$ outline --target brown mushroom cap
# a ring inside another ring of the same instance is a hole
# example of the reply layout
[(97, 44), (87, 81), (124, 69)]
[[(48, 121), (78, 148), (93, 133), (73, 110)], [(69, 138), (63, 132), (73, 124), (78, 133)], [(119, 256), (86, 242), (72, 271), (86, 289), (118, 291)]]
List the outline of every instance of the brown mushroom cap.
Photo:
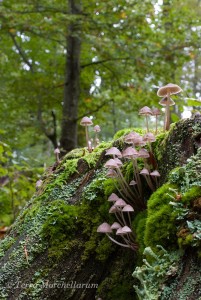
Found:
[(81, 126), (88, 126), (93, 125), (93, 123), (90, 118), (86, 117), (83, 117), (80, 123)]
[(114, 213), (119, 212), (119, 211), (118, 207), (117, 207), (113, 205), (109, 210), (109, 213)]
[(137, 182), (135, 180), (131, 180), (129, 184), (130, 185), (137, 185)]
[(163, 97), (167, 96), (167, 95), (169, 91), (170, 95), (172, 94), (176, 94), (182, 91), (182, 90), (179, 86), (175, 84), (170, 83), (158, 89), (157, 94), (159, 97)]
[(121, 210), (124, 212), (134, 212), (134, 210), (132, 206), (131, 205), (127, 205)]
[(150, 157), (149, 153), (146, 149), (142, 148), (141, 148), (138, 153), (140, 155), (137, 157), (142, 158), (149, 158)]
[(122, 233), (131, 233), (132, 231), (128, 226), (124, 226), (123, 228), (122, 226)]
[(108, 201), (111, 202), (115, 202), (120, 199), (115, 193), (113, 193), (109, 196)]
[(113, 159), (109, 159), (105, 164), (104, 167), (114, 169), (118, 168), (118, 166), (117, 162)]
[(140, 172), (140, 174), (145, 175), (149, 175), (149, 171), (145, 168), (143, 168)]
[(115, 222), (111, 225), (111, 229), (117, 229), (121, 228), (121, 225), (117, 222)]
[(152, 114), (155, 116), (161, 115), (161, 113), (160, 109), (156, 108), (153, 108), (152, 110)]
[(157, 140), (156, 139), (156, 138), (154, 134), (150, 132), (146, 133), (143, 137), (143, 140), (146, 142), (150, 142), (151, 143)]
[(154, 177), (160, 177), (160, 173), (156, 170), (153, 171), (149, 174)]
[(119, 198), (114, 204), (115, 207), (123, 207), (127, 205), (125, 201), (123, 199)]
[(122, 155), (119, 149), (115, 147), (111, 147), (110, 149), (106, 150), (106, 154), (104, 155), (114, 155), (121, 158), (122, 156)]
[(129, 147), (127, 148), (123, 151), (122, 156), (125, 158), (137, 158), (138, 156), (138, 151), (132, 147)]
[(102, 223), (97, 229), (97, 232), (102, 233), (111, 233), (112, 231), (111, 226), (107, 223), (106, 222)]
[(96, 132), (100, 132), (101, 130), (101, 129), (99, 125), (95, 125), (94, 128), (95, 133)]
[(145, 106), (139, 110), (139, 115), (152, 115), (152, 110), (147, 106)]
[(159, 103), (160, 105), (165, 106), (168, 104), (169, 104), (169, 106), (175, 105), (175, 103), (170, 97), (168, 100), (168, 97), (166, 97), (162, 98), (162, 99)]

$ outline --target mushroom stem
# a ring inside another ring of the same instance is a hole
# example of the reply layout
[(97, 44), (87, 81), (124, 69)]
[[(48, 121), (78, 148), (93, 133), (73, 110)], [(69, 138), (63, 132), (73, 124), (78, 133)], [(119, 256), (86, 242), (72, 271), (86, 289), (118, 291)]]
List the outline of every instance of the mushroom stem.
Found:
[(148, 116), (146, 114), (146, 122), (147, 132), (149, 132), (148, 121)]
[(155, 129), (155, 133), (157, 136), (157, 132), (158, 122), (158, 116), (156, 114), (156, 118)]
[(91, 148), (89, 144), (89, 139), (88, 126), (85, 126), (86, 139), (88, 151), (91, 152)]
[(165, 130), (169, 130), (170, 126), (170, 105), (169, 107), (170, 99), (170, 91), (168, 91), (167, 96), (167, 102), (165, 114)]
[(131, 248), (129, 245), (120, 243), (114, 239), (107, 233), (106, 234), (110, 240), (117, 244), (118, 245), (129, 248)]

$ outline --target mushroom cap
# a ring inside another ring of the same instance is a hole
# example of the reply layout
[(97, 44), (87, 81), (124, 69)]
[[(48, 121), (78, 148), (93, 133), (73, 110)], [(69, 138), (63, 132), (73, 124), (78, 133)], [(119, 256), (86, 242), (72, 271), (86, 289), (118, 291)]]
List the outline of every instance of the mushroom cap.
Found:
[(119, 168), (121, 166), (123, 165), (120, 159), (116, 158), (114, 158), (114, 160)]
[(105, 222), (100, 225), (99, 226), (97, 229), (97, 232), (102, 233), (111, 233), (112, 231), (111, 226), (107, 223)]
[(129, 226), (126, 226), (122, 227), (122, 233), (131, 233), (132, 232), (131, 228), (127, 227)]
[(36, 183), (36, 187), (40, 187), (43, 183), (43, 182), (40, 178)]
[(122, 210), (124, 212), (134, 212), (134, 210), (132, 206), (128, 204), (129, 205), (124, 206)]
[(179, 86), (175, 84), (170, 83), (158, 89), (157, 94), (159, 97), (163, 97), (167, 96), (168, 92), (171, 94), (176, 94), (182, 91), (182, 90)]
[(106, 176), (112, 178), (116, 178), (118, 175), (114, 169), (108, 169), (107, 174), (106, 172)]
[(123, 234), (122, 229), (121, 227), (117, 229), (116, 234), (117, 235), (125, 235), (127, 233), (124, 232)]
[(123, 152), (122, 155), (124, 158), (137, 158), (138, 156), (138, 152), (135, 148), (131, 147), (126, 148)]
[(135, 132), (131, 132), (125, 136), (124, 139), (125, 143), (132, 144), (133, 144), (135, 139), (140, 137), (141, 136), (137, 133)]
[(86, 117), (83, 117), (81, 120), (80, 125), (83, 126), (88, 126), (93, 125), (93, 123), (90, 118)]
[(115, 193), (113, 193), (109, 196), (108, 201), (110, 202), (114, 202), (120, 199)]
[(109, 159), (105, 164), (104, 167), (114, 169), (118, 168), (117, 162), (113, 159)]
[(151, 143), (157, 140), (156, 139), (156, 138), (154, 134), (150, 132), (146, 133), (143, 137), (143, 140), (146, 142), (150, 142)]
[(121, 225), (117, 222), (115, 222), (111, 225), (111, 229), (117, 229), (121, 228)]
[(136, 181), (132, 180), (131, 180), (129, 184), (130, 185), (136, 185), (138, 183)]
[(149, 153), (146, 149), (142, 148), (141, 148), (138, 153), (139, 154), (139, 158), (149, 158), (150, 157)]
[(168, 100), (168, 97), (166, 97), (162, 98), (162, 99), (159, 103), (160, 105), (165, 106), (168, 104), (169, 104), (169, 106), (175, 105), (175, 103), (170, 97)]
[(106, 154), (104, 155), (114, 155), (121, 158), (122, 156), (122, 155), (119, 149), (115, 147), (111, 147), (110, 149), (106, 150)]
[(95, 132), (100, 132), (101, 130), (101, 129), (99, 125), (95, 125), (94, 128), (93, 128)]
[(141, 176), (142, 175), (149, 175), (149, 173), (148, 169), (144, 168), (140, 171)]
[(139, 115), (152, 115), (152, 110), (147, 106), (145, 106), (139, 110)]
[(149, 174), (154, 177), (160, 177), (160, 173), (156, 170), (153, 171)]
[(161, 115), (161, 113), (160, 109), (156, 108), (153, 108), (152, 111), (152, 115), (156, 116)]
[(127, 205), (125, 201), (123, 199), (119, 198), (114, 204), (115, 207), (123, 207)]
[(55, 148), (54, 152), (55, 154), (59, 154), (60, 152), (59, 148)]
[(115, 213), (119, 211), (118, 207), (117, 207), (113, 205), (109, 210), (109, 213)]

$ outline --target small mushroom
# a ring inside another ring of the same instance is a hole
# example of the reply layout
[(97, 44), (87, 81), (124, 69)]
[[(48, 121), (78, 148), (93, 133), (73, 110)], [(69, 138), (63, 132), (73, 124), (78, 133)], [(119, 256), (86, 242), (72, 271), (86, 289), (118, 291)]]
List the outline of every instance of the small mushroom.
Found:
[(102, 233), (112, 233), (112, 231), (111, 226), (107, 223), (105, 222), (103, 223), (97, 228), (97, 232)]
[(149, 131), (148, 122), (148, 116), (151, 115), (152, 115), (152, 111), (149, 107), (145, 106), (146, 107), (141, 108), (139, 112), (139, 115), (142, 115), (146, 117), (146, 123), (147, 133)]
[(115, 193), (113, 193), (109, 196), (108, 201), (111, 202), (115, 202), (120, 199)]
[(158, 116), (161, 115), (161, 111), (157, 108), (153, 108), (152, 111), (152, 115), (155, 116), (155, 134), (157, 134), (157, 133), (158, 127), (157, 129), (158, 125)]
[(95, 125), (94, 127), (95, 137), (95, 147), (98, 146), (99, 143), (98, 134), (101, 130), (100, 126), (99, 125)]
[(119, 149), (115, 147), (111, 147), (110, 149), (106, 150), (106, 154), (104, 155), (113, 155), (113, 158), (117, 157), (121, 158), (122, 156), (122, 155)]
[(88, 129), (88, 125), (89, 126), (93, 125), (93, 123), (90, 118), (86, 117), (83, 117), (80, 123), (80, 125), (85, 127), (86, 140), (87, 144), (87, 148), (89, 152), (92, 152), (92, 148), (90, 144)]
[(116, 230), (120, 228), (121, 228), (121, 226), (118, 222), (114, 222), (111, 226), (111, 229), (116, 229)]
[(166, 100), (165, 98), (166, 104), (163, 104), (166, 106), (165, 115), (165, 123), (164, 128), (165, 130), (169, 130), (170, 124), (170, 106), (172, 101), (174, 102), (171, 98), (170, 100), (170, 95), (175, 94), (177, 94), (181, 92), (182, 90), (179, 86), (175, 84), (170, 83), (158, 89), (157, 95), (160, 97), (168, 98)]
[(56, 148), (54, 151), (54, 155), (55, 153), (57, 163), (60, 163), (59, 156), (60, 152), (59, 148)]

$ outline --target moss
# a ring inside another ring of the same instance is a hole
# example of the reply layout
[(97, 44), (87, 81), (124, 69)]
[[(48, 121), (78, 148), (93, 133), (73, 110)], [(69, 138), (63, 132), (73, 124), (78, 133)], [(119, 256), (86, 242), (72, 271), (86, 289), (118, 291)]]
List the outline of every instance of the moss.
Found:
[(76, 225), (76, 220), (78, 213), (78, 207), (74, 206), (66, 205), (64, 201), (60, 200), (56, 200), (50, 203), (52, 204), (48, 207), (47, 212), (48, 217), (43, 225), (42, 232), (42, 237), (48, 241), (49, 247), (49, 251), (51, 255), (60, 256), (63, 252), (65, 248), (68, 241), (75, 235)]
[(193, 235), (191, 234), (187, 234), (182, 237), (179, 237), (178, 240), (178, 244), (180, 248), (184, 248), (183, 247), (191, 245), (193, 240)]
[(145, 229), (144, 241), (145, 245), (151, 247), (155, 250), (157, 244), (161, 245), (167, 249), (175, 248), (176, 236), (176, 228), (175, 224), (176, 220), (176, 215), (173, 208), (169, 203), (171, 199), (170, 195), (172, 186), (168, 184), (165, 184), (156, 191), (152, 195), (148, 201), (147, 210), (147, 219)]
[(116, 133), (113, 138), (115, 140), (116, 140), (129, 133), (133, 131), (142, 135), (146, 133), (146, 130), (139, 128), (131, 128), (127, 129), (124, 129), (120, 130), (117, 132)]
[(195, 186), (193, 187), (181, 196), (183, 197), (181, 198), (183, 203), (188, 205), (190, 204), (199, 197), (201, 197), (201, 187), (199, 186)]
[(85, 160), (90, 168), (95, 167), (97, 162), (100, 157), (100, 156), (104, 150), (111, 147), (112, 143), (110, 142), (103, 142), (97, 146), (91, 153), (85, 153), (87, 154), (83, 156), (83, 160)]
[(145, 246), (144, 241), (145, 229), (146, 227), (147, 211), (143, 211), (143, 212), (138, 213), (134, 220), (132, 225), (133, 229), (136, 234), (136, 240), (138, 244), (138, 255), (140, 261), (140, 257), (141, 258), (144, 251)]
[(105, 180), (103, 184), (104, 192), (105, 196), (108, 197), (113, 193), (115, 193), (117, 191), (118, 183), (116, 179), (114, 178), (109, 178)]
[[(133, 288), (133, 280), (131, 276), (132, 272), (132, 267), (134, 263), (134, 257), (129, 251), (125, 251), (120, 257), (120, 255), (116, 257), (116, 262), (112, 265), (110, 273), (107, 276), (99, 285), (97, 292), (97, 298), (105, 299), (110, 300), (118, 299), (119, 300), (133, 300), (137, 299), (136, 296), (135, 292)], [(109, 258), (109, 263), (111, 263), (112, 257)]]

